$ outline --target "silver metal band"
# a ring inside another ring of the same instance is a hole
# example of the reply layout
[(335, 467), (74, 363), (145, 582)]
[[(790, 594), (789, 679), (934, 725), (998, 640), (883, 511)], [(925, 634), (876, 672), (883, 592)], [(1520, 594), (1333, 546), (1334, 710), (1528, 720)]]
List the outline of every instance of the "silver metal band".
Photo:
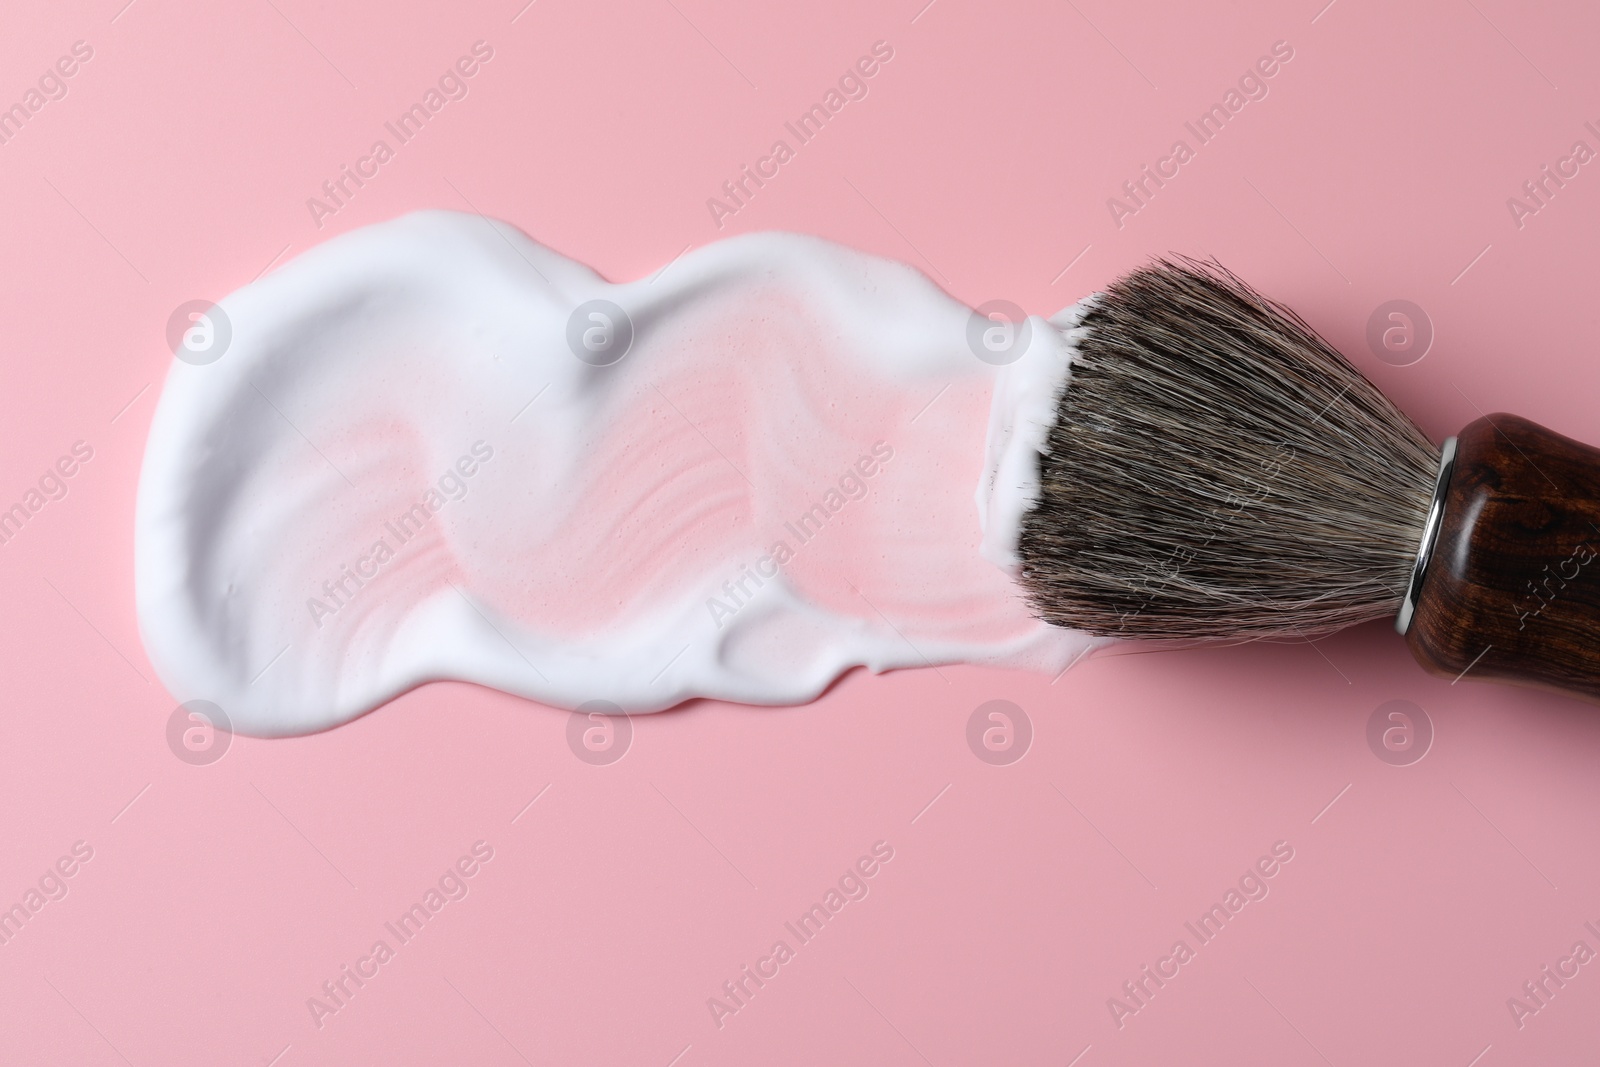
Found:
[(1415, 563), (1395, 624), (1396, 631), (1402, 635), (1406, 634), (1416, 609), (1426, 571), (1433, 553), (1444, 511), (1446, 494), (1450, 483), (1456, 456), (1457, 439), (1451, 436), (1443, 442), (1440, 467)]

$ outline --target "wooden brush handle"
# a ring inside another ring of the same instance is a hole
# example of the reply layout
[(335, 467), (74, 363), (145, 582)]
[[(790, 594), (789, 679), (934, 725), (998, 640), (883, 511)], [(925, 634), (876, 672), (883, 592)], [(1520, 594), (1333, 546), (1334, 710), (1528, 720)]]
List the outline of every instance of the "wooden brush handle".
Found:
[(1437, 535), (1406, 637), (1415, 658), (1433, 672), (1452, 677), (1493, 678), (1600, 699), (1600, 464), (1600, 452), (1514, 415), (1496, 414), (1474, 421), (1458, 435), (1456, 458)]

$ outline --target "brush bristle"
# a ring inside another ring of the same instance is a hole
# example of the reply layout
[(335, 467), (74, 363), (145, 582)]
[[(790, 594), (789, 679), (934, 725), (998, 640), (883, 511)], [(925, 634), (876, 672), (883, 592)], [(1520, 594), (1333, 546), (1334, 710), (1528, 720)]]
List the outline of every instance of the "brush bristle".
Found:
[(1294, 312), (1263, 297), (1216, 264), (1180, 259), (1139, 268), (1096, 298), (1041, 463), (1041, 495), (1023, 520), (1019, 544), (1024, 588), (1043, 620), (1098, 635), (1186, 641), (1306, 638), (1397, 613), (1413, 566), (1441, 456), (1420, 429)]

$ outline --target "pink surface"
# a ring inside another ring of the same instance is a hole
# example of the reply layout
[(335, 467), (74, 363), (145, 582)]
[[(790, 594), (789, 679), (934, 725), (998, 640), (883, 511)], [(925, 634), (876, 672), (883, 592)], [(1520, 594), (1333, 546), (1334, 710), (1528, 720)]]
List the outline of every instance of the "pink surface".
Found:
[[(1600, 1039), (1600, 968), (1571, 959), (1575, 942), (1600, 951), (1600, 716), (1574, 700), (1426, 677), (1385, 624), (1300, 646), (1093, 657), (1057, 679), (956, 668), (849, 677), (813, 706), (775, 711), (709, 704), (633, 721), (626, 758), (600, 765), (576, 757), (567, 714), (459, 684), (427, 686), (348, 726), (303, 740), (235, 740), (219, 762), (193, 766), (168, 747), (169, 700), (143, 657), (131, 604), (131, 517), (143, 439), (166, 363), (166, 319), (185, 300), (218, 297), (331, 234), (427, 205), (498, 215), (613, 277), (636, 277), (719, 235), (773, 227), (814, 233), (919, 265), (965, 302), (1006, 299), (1046, 315), (1155, 252), (1209, 253), (1298, 308), (1440, 439), (1483, 412), (1509, 408), (1575, 437), (1600, 441), (1593, 286), (1600, 180), (1586, 163), (1535, 213), (1507, 203), (1581, 141), (1600, 149), (1599, 12), (1581, 3), (1237, 4), (803, 4), (759, 13), (700, 0), (622, 4), (317, 5), (295, 0), (216, 6), (113, 0), (10, 11), (0, 47), (0, 105), (18, 100), (80, 40), (93, 51), (0, 149), (6, 388), (0, 395), (0, 503), (19, 502), (79, 440), (94, 454), (0, 551), (0, 646), (7, 683), (0, 901), (41, 906), (0, 949), (0, 1061), (57, 1064), (720, 1064), (1573, 1063)], [(719, 230), (706, 202), (881, 39), (894, 59)], [(306, 204), (479, 39), (494, 57), (319, 230)], [(1396, 699), (1426, 710), (1432, 746), (1420, 763), (1387, 763), (1367, 741), (1370, 717)], [(1425, 309), (1435, 336), (1419, 363), (1368, 349), (1368, 317), (1402, 298)], [(1294, 54), (1208, 144), (1185, 130), (1281, 40)], [(894, 851), (820, 933), (804, 944), (787, 929), (879, 841)], [(968, 719), (991, 699), (1025, 708), (1032, 743), (1020, 762), (996, 759)], [(1293, 851), (1209, 943), (1187, 930), (1280, 841)], [(1182, 138), (1196, 151), (1131, 215), (1106, 203)], [(724, 988), (783, 939), (794, 952), (736, 1013), (708, 1009)], [(406, 943), (386, 929), (442, 879), (451, 899)], [(332, 1015), (307, 1008), (345, 965), (377, 969)], [(1133, 1015), (1107, 1008), (1144, 967), (1178, 969)], [(481, 840), (471, 878), (445, 876)], [(1193, 958), (1163, 963), (1181, 938)]]

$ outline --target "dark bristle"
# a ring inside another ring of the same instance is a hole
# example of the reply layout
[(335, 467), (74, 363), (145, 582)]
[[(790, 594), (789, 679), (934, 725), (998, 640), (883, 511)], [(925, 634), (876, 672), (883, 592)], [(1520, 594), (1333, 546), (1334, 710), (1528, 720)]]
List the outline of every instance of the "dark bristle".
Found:
[(1021, 528), (1022, 583), (1041, 618), (1098, 635), (1187, 641), (1305, 638), (1397, 612), (1418, 547), (1441, 455), (1419, 428), (1294, 312), (1263, 297), (1215, 263), (1182, 259), (1154, 263), (1119, 280), (1095, 300), (1041, 463), (1041, 495)]

